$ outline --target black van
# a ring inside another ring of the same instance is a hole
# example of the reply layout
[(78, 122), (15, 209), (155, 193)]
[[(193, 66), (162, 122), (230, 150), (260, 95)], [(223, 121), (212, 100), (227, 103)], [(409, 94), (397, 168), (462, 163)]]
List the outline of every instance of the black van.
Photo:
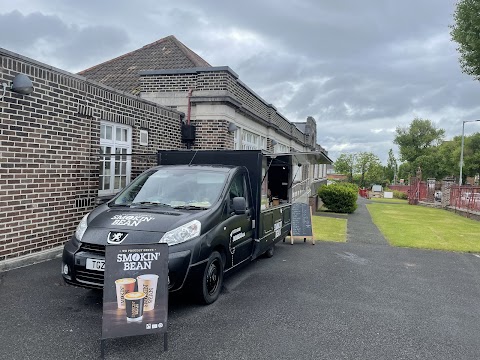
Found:
[(89, 288), (102, 288), (105, 262), (105, 249), (106, 245), (127, 244), (167, 243), (169, 247), (169, 264), (168, 285), (170, 292), (185, 288), (192, 289), (202, 303), (210, 304), (219, 297), (224, 273), (263, 254), (272, 257), (275, 243), (285, 238), (290, 230), (290, 217), (293, 179), (292, 165), (301, 165), (301, 161), (331, 163), (324, 153), (269, 154), (258, 150), (232, 151), (198, 151), (190, 150), (182, 151), (158, 151), (158, 166), (144, 172), (111, 200), (84, 216), (71, 239), (65, 245), (63, 253), (62, 275), (67, 283)]

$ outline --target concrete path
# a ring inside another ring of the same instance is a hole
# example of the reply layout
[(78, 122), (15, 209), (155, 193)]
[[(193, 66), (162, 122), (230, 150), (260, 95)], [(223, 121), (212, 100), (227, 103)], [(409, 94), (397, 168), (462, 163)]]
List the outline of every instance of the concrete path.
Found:
[(358, 207), (353, 214), (337, 214), (322, 212), (315, 213), (315, 215), (320, 216), (339, 218), (347, 219), (347, 242), (351, 243), (360, 244), (389, 245), (387, 241), (373, 222), (369, 212), (365, 205), (373, 202), (359, 196), (357, 202)]
[(366, 207), (366, 204), (373, 203), (369, 200), (361, 197), (358, 197), (357, 203), (358, 207), (354, 213), (348, 215), (347, 230), (347, 242), (354, 243), (358, 243), (382, 245), (388, 245), (387, 241), (373, 222), (369, 212)]

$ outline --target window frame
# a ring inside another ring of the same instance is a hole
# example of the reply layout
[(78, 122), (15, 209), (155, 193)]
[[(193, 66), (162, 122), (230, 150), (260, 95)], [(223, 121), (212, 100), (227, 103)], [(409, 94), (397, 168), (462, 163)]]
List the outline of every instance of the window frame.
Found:
[(245, 172), (240, 172), (235, 175), (231, 182), (227, 192), (228, 202), (229, 208), (231, 209), (233, 205), (233, 197), (231, 196), (232, 192), (232, 187), (235, 185), (239, 185), (241, 184), (243, 196), (245, 199), (246, 203), (246, 207), (249, 208), (250, 206), (250, 202), (248, 189), (247, 184), (247, 177)]
[[(131, 164), (132, 142), (132, 127), (127, 125), (101, 120), (100, 123), (100, 136), (99, 143), (101, 156), (99, 162), (99, 178), (98, 195), (103, 196), (114, 195), (130, 183), (131, 179)], [(110, 179), (107, 182), (106, 178)], [(109, 174), (106, 173), (108, 169)]]

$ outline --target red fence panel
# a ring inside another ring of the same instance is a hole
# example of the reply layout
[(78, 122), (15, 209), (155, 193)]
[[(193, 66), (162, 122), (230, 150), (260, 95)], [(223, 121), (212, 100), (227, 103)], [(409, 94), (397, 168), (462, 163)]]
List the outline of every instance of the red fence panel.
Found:
[(359, 195), (364, 198), (368, 198), (368, 189), (359, 189)]
[(480, 187), (476, 186), (452, 186), (450, 190), (450, 206), (461, 209), (472, 211), (480, 211)]
[(426, 200), (427, 198), (428, 190), (428, 186), (426, 182), (420, 182), (419, 187), (419, 200), (422, 201)]

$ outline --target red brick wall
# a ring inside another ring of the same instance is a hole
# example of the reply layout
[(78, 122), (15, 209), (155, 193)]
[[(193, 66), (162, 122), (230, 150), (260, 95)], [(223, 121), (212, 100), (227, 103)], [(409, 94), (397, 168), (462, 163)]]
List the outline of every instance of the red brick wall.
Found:
[[(8, 91), (0, 102), (0, 261), (48, 249), (63, 244), (72, 234), (81, 217), (93, 207), (97, 196), (98, 174), (99, 126), (101, 119), (133, 126), (133, 154), (152, 154), (158, 149), (185, 148), (180, 139), (180, 113), (88, 81), (83, 78), (4, 50), (0, 48), (0, 83), (10, 82), (17, 73), (26, 73), (34, 83), (34, 92), (27, 97)], [(156, 162), (155, 157), (145, 156), (135, 156), (132, 160), (132, 177)], [(140, 128), (149, 129), (149, 146), (140, 146), (138, 142)]]
[(228, 132), (228, 128), (229, 122), (225, 120), (199, 120), (192, 122), (196, 127), (196, 140), (192, 149), (206, 149), (210, 150), (225, 149), (234, 149), (234, 141), (233, 134)]

